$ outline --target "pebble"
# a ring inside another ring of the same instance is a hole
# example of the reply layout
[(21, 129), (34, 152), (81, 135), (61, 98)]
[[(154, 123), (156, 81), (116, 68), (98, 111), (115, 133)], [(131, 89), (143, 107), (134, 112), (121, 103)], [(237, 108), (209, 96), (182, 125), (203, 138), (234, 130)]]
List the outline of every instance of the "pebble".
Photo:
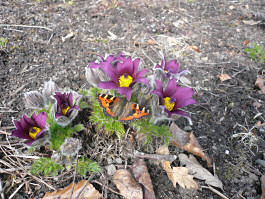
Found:
[(225, 150), (225, 154), (229, 155), (228, 154), (230, 153), (229, 150)]
[(122, 159), (120, 158), (116, 158), (115, 161), (117, 164), (122, 164)]
[(111, 164), (105, 167), (109, 176), (113, 176), (115, 174), (116, 170), (116, 169), (115, 165)]

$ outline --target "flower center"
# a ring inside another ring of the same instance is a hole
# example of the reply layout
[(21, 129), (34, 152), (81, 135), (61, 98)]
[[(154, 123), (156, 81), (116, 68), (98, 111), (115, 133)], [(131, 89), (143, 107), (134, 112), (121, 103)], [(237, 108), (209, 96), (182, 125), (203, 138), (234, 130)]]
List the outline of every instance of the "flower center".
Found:
[(170, 111), (174, 108), (175, 104), (175, 99), (169, 97), (165, 97), (167, 98), (164, 98), (164, 104), (167, 110)]
[(68, 106), (68, 103), (63, 103), (61, 106), (62, 110), (62, 114), (65, 115), (66, 115), (67, 112), (70, 108), (70, 106)]
[(131, 83), (133, 80), (133, 78), (129, 75), (125, 73), (124, 75), (120, 76), (119, 80), (120, 86), (121, 87), (129, 87)]
[(32, 127), (29, 131), (29, 136), (34, 139), (35, 139), (36, 135), (42, 130), (38, 127)]

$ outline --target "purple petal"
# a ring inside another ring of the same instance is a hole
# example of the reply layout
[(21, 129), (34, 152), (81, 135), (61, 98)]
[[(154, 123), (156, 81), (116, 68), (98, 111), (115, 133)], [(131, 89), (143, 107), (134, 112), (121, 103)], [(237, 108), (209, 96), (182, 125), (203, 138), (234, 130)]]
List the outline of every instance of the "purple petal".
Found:
[(68, 98), (68, 104), (71, 108), (73, 105), (73, 95), (70, 91)]
[[(23, 116), (22, 117), (20, 121), (20, 123), (22, 131), (28, 130), (30, 128), (31, 124), (30, 124), (23, 118), (28, 116), (25, 115)], [(26, 119), (31, 120), (29, 118)]]
[(22, 127), (20, 122), (16, 120), (13, 121), (17, 129), (17, 130), (22, 131), (23, 131), (23, 127)]
[(140, 82), (145, 84), (149, 86), (149, 83), (147, 79), (142, 77), (140, 78), (138, 78), (134, 80), (131, 84), (132, 85), (133, 85), (137, 82)]
[(100, 68), (101, 66), (101, 64), (98, 64), (94, 62), (91, 62), (88, 66), (88, 67), (93, 68)]
[[(35, 121), (36, 115), (35, 111), (32, 116), (30, 117), (32, 118), (28, 118), (25, 114), (23, 117), (23, 119), (21, 119), (21, 123), (23, 120), (24, 119), (28, 126), (37, 126), (36, 122)], [(24, 129), (23, 125), (22, 126)]]
[[(138, 74), (138, 67), (140, 62), (140, 58), (138, 58), (134, 60), (133, 63), (133, 77), (134, 77), (138, 76), (137, 72)], [(139, 77), (141, 77), (140, 75)]]
[(162, 83), (158, 80), (155, 80), (156, 84), (156, 90), (163, 94), (163, 87)]
[(136, 78), (139, 78), (145, 76), (143, 75), (149, 71), (148, 69), (144, 69), (138, 72), (140, 73), (137, 73)]
[(197, 102), (193, 99), (188, 99), (181, 101), (177, 101), (174, 107), (174, 109), (180, 108), (186, 106), (193, 104), (197, 104)]
[(162, 69), (161, 65), (158, 64), (154, 67), (157, 68), (161, 68)]
[(130, 87), (121, 87), (117, 89), (119, 90), (118, 91), (121, 95), (125, 95), (128, 101), (130, 100), (132, 92), (132, 88)]
[(163, 93), (162, 93), (158, 90), (155, 89), (152, 93), (154, 95), (156, 95), (160, 97), (160, 98), (164, 98)]
[[(110, 55), (106, 58), (105, 62), (106, 62), (110, 63), (114, 61), (115, 59), (114, 55)], [(103, 60), (104, 60), (104, 59), (103, 58)]]
[(55, 112), (55, 117), (56, 119), (61, 116), (65, 116), (60, 112), (59, 114), (59, 112)]
[(112, 81), (106, 81), (104, 82), (100, 82), (97, 86), (98, 88), (109, 89), (117, 89), (118, 87), (116, 83)]
[(102, 63), (102, 69), (116, 84), (120, 83), (119, 82), (119, 76), (120, 78), (119, 72), (116, 68), (109, 63)]
[(174, 94), (172, 97), (175, 97), (173, 98), (177, 99), (177, 101), (183, 101), (183, 100), (191, 98), (194, 93), (193, 89), (188, 87), (183, 88), (180, 89), (175, 93)]
[(175, 60), (173, 60), (168, 63), (166, 65), (164, 69), (164, 70), (169, 71), (171, 68), (172, 72), (173, 73), (177, 73), (179, 69), (179, 63)]
[(128, 57), (123, 63), (117, 63), (117, 69), (122, 76), (125, 72), (126, 73), (131, 76), (133, 75), (133, 68), (134, 70), (133, 62), (131, 58), (132, 57)]
[(21, 130), (19, 130), (15, 129), (17, 130), (13, 130), (11, 136), (12, 136), (24, 139), (33, 139), (27, 134), (28, 133)]
[(44, 129), (46, 124), (47, 114), (46, 112), (43, 112), (39, 113), (35, 120), (39, 128), (40, 127), (42, 129)]
[[(177, 83), (175, 79), (174, 78), (170, 80), (164, 92), (164, 96), (167, 97), (171, 97), (176, 91), (177, 87)], [(177, 97), (173, 97), (176, 98), (177, 100)]]

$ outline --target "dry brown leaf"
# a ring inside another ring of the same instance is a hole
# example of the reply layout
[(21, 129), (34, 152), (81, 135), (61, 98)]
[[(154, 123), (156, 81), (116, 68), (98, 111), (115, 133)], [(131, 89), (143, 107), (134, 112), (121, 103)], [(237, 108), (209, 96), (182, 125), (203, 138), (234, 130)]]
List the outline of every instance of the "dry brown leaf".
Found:
[(130, 168), (133, 174), (133, 175), (137, 182), (141, 184), (144, 190), (144, 199), (155, 199), (155, 195), (152, 184), (150, 176), (148, 172), (148, 170), (144, 160), (142, 159), (140, 159), (134, 163)]
[(198, 187), (197, 183), (193, 180), (193, 176), (188, 174), (189, 171), (190, 170), (184, 167), (173, 167), (173, 169), (171, 168), (170, 163), (169, 161), (163, 161), (162, 164), (163, 167), (165, 171), (166, 171), (169, 178), (173, 184), (173, 185), (176, 189), (176, 184), (178, 183), (181, 187), (185, 189), (186, 188), (190, 189), (191, 188), (198, 189)]
[(182, 130), (174, 123), (172, 123), (170, 127), (170, 130), (173, 136), (173, 138), (171, 138), (171, 143), (176, 146), (187, 151), (192, 153), (200, 157), (206, 161), (209, 168), (210, 166), (211, 168), (212, 160), (212, 159), (205, 154), (202, 149), (195, 137), (193, 133), (188, 133)]
[(265, 173), (263, 176), (262, 174), (261, 180), (261, 184), (262, 194), (260, 199), (265, 199)]
[[(188, 175), (188, 169), (187, 169), (184, 167), (173, 167), (173, 170), (170, 165), (171, 163), (168, 161), (166, 161), (162, 160), (161, 163), (164, 170), (166, 171), (169, 178), (173, 184), (173, 185), (176, 189), (176, 183), (178, 183), (181, 187), (185, 189), (186, 188), (190, 189), (191, 188), (198, 189), (198, 187), (197, 183), (193, 180), (193, 176), (192, 175)], [(168, 147), (165, 145), (163, 145), (159, 147), (159, 148), (156, 152), (161, 155), (168, 155), (169, 153)]]
[(250, 43), (250, 40), (247, 40), (243, 42), (243, 45), (248, 45), (246, 44)]
[(227, 74), (220, 74), (222, 75), (217, 75), (218, 78), (223, 82), (232, 78)]
[(131, 171), (129, 171), (125, 169), (120, 169), (119, 171), (118, 169), (113, 178), (113, 181), (119, 190), (122, 196), (123, 196), (127, 199), (143, 199), (143, 192), (141, 187), (133, 178), (130, 172)]
[[(63, 189), (59, 189), (51, 193), (49, 192), (46, 193), (43, 199), (58, 199), (56, 198), (65, 199), (69, 199), (72, 189), (73, 183), (70, 184), (70, 185)], [(102, 197), (100, 193), (94, 188), (92, 184), (88, 183), (82, 193), (79, 197), (79, 199), (99, 199)], [(75, 186), (73, 192), (72, 198), (76, 198), (79, 193), (82, 189), (84, 185), (85, 185), (87, 181), (86, 180), (82, 180), (77, 184)]]
[(188, 174), (189, 171), (190, 170), (184, 167), (173, 167), (173, 174), (175, 182), (172, 184), (177, 183), (183, 188), (189, 188), (187, 189), (193, 188), (197, 190), (198, 189), (198, 185), (197, 184), (193, 179), (194, 176)]
[(188, 49), (192, 49), (197, 52), (200, 53), (201, 52), (198, 48), (197, 46), (192, 45), (188, 47)]
[(256, 86), (262, 90), (258, 92), (261, 94), (265, 94), (265, 79), (261, 78), (262, 77), (258, 77), (255, 83), (255, 87)]
[(213, 176), (208, 170), (202, 167), (195, 157), (191, 155), (188, 158), (188, 156), (184, 154), (180, 154), (178, 155), (180, 162), (180, 164), (181, 166), (186, 165), (186, 168), (188, 168), (190, 173), (194, 175), (194, 177), (199, 179), (201, 180), (205, 180), (205, 183), (209, 185), (223, 189), (223, 185), (221, 181), (219, 180), (217, 176)]
[(157, 44), (157, 42), (153, 40), (149, 39), (147, 43), (148, 45), (152, 45)]

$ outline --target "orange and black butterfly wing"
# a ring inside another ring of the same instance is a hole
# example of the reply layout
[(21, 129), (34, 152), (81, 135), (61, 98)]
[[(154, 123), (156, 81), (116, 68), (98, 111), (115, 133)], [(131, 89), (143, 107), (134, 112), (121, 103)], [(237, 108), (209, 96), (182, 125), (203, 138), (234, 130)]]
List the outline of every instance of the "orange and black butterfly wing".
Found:
[(146, 111), (145, 108), (143, 108), (141, 109), (138, 104), (132, 103), (128, 102), (130, 103), (127, 103), (124, 109), (125, 109), (125, 112), (119, 117), (119, 121), (124, 123), (128, 123), (144, 117), (147, 117), (149, 115), (149, 111)]
[(111, 95), (101, 94), (100, 93), (97, 97), (98, 100), (101, 107), (102, 107), (105, 114), (112, 117), (116, 117), (118, 115), (114, 112), (113, 111), (113, 107), (117, 106), (119, 104), (117, 104), (119, 100), (118, 98)]

